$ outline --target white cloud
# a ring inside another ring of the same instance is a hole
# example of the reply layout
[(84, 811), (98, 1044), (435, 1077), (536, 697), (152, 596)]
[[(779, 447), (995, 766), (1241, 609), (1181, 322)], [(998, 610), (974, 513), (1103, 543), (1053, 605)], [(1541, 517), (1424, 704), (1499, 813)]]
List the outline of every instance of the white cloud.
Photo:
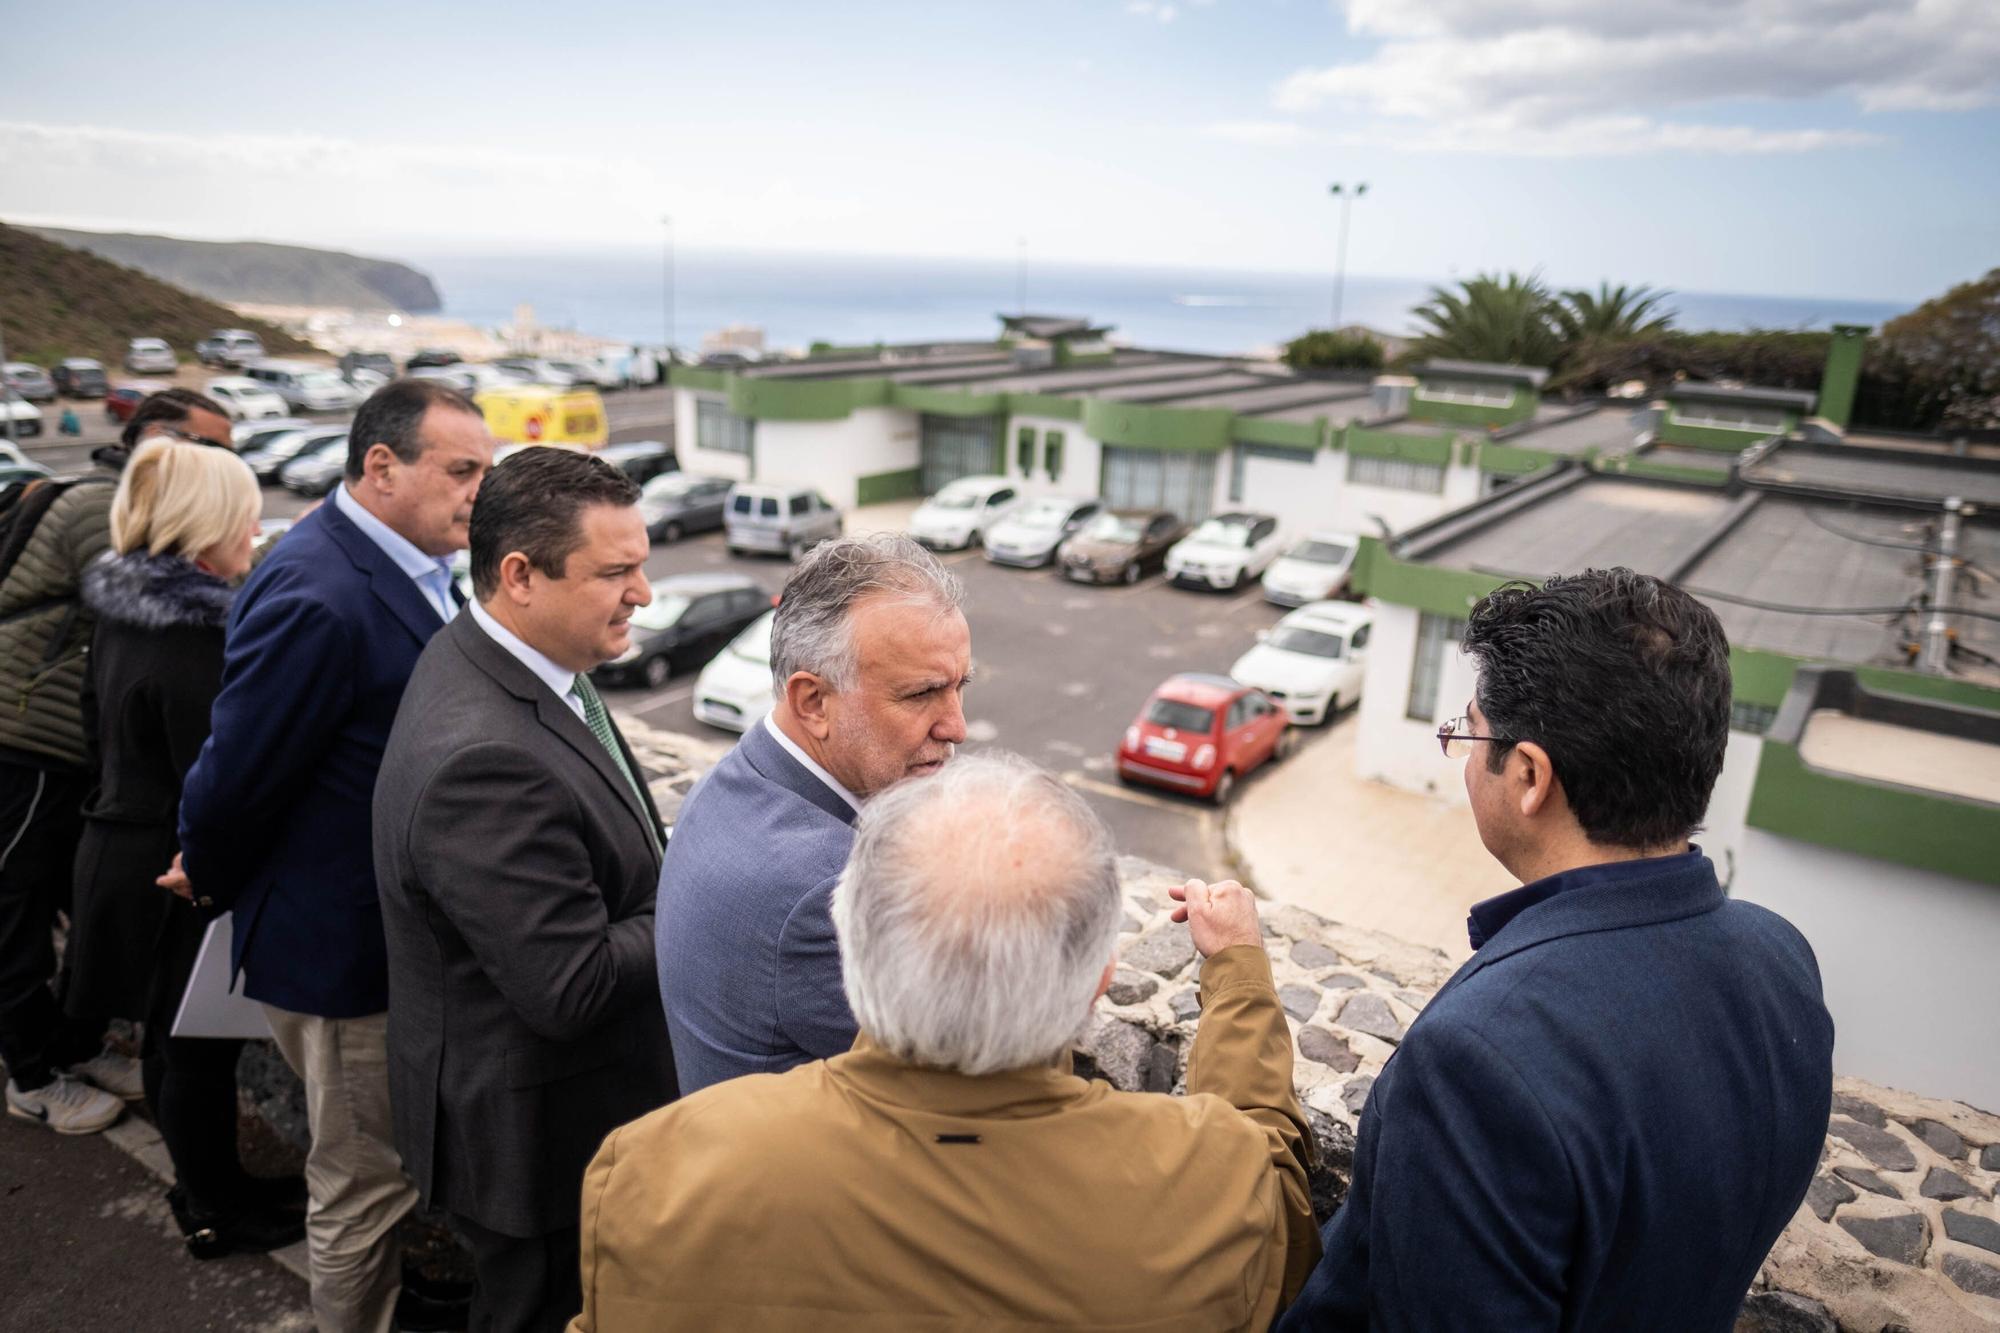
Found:
[(1199, 132), (1203, 138), (1260, 146), (1283, 146), (1295, 144), (1317, 137), (1296, 122), (1284, 121), (1231, 121), (1206, 125)]
[(1276, 108), (1292, 114), (1334, 110), (1373, 118), (1373, 127), (1404, 143), (1531, 153), (1586, 153), (1598, 151), (1795, 152), (1874, 141), (1870, 135), (1828, 130), (1770, 130), (1675, 121), (1667, 113), (1754, 100), (1791, 103), (1845, 97), (1866, 111), (1967, 109), (2000, 100), (2000, 6), (1989, 0), (1626, 0), (1347, 0), (1347, 27), (1358, 37), (1380, 39), (1366, 59), (1294, 72), (1273, 91)]
[(1176, 4), (1161, 0), (1127, 0), (1124, 12), (1138, 17), (1152, 19), (1163, 24), (1172, 23), (1179, 12)]

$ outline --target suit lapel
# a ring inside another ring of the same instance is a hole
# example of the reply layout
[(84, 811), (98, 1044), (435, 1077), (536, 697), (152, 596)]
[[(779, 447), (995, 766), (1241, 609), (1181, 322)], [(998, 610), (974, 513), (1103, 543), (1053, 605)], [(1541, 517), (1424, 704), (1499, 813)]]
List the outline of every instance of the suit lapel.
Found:
[[(597, 772), (615, 797), (640, 825), (640, 836), (646, 838), (649, 855), (657, 844), (658, 819), (648, 794), (643, 803), (590, 728), (529, 669), (491, 639), (470, 614), (458, 616), (447, 629), (470, 658), (512, 694), (532, 706), (541, 725), (582, 758)], [(637, 783), (643, 783), (642, 772), (613, 721), (613, 730)], [(653, 837), (646, 837), (648, 827), (656, 831)]]
[(411, 632), (421, 647), (445, 623), (408, 574), (404, 573), (385, 552), (344, 514), (337, 505), (329, 501), (321, 506), (328, 533), (360, 571), (368, 577), (372, 594)]
[(749, 765), (766, 779), (782, 787), (850, 826), (855, 823), (856, 813), (850, 805), (786, 751), (767, 731), (766, 722), (761, 720), (749, 729), (739, 747)]

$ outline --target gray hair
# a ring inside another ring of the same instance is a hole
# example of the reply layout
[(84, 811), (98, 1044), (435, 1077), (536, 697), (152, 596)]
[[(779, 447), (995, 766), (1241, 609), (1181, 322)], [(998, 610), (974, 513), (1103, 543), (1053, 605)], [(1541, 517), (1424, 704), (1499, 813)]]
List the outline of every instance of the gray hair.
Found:
[(854, 688), (858, 671), (850, 612), (860, 600), (880, 593), (935, 606), (942, 612), (960, 609), (964, 599), (963, 584), (926, 549), (901, 533), (840, 537), (820, 544), (797, 565), (785, 584), (772, 626), (771, 661), (774, 684), (781, 697), (792, 674), (803, 670), (825, 679), (835, 691)]
[(888, 1052), (916, 1064), (978, 1075), (1052, 1062), (1078, 1035), (1115, 946), (1122, 902), (1110, 834), (1095, 813), (1060, 779), (1014, 755), (990, 753), (958, 758), (934, 775), (903, 782), (874, 797), (861, 813), (850, 860), (833, 893), (832, 908), (846, 996), (861, 1029)]

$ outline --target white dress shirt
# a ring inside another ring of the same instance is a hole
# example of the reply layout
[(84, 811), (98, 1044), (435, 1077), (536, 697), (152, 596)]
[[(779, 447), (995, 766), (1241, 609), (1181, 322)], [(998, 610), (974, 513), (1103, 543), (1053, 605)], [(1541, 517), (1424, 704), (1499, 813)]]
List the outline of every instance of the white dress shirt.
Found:
[(420, 593), (445, 621), (452, 620), (457, 610), (450, 593), (450, 560), (428, 555), (364, 507), (343, 481), (334, 488), (333, 503), (406, 574), (415, 582)]
[(862, 807), (860, 801), (826, 770), (814, 760), (778, 726), (772, 713), (767, 713), (762, 720), (762, 724), (773, 738), (810, 773), (858, 813)]
[(576, 677), (521, 639), (491, 616), (475, 599), (467, 604), (467, 609), (481, 629), (499, 646), (523, 664), (540, 680), (582, 721), (585, 717), (582, 701), (572, 691)]

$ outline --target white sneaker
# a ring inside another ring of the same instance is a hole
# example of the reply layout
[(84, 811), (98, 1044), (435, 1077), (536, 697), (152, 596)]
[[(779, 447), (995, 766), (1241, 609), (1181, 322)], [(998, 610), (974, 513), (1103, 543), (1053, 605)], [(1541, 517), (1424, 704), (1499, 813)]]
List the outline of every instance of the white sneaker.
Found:
[(89, 1060), (70, 1066), (67, 1073), (128, 1102), (144, 1099), (144, 1087), (141, 1064), (138, 1060), (106, 1048)]
[(47, 1086), (27, 1092), (21, 1091), (10, 1077), (5, 1091), (8, 1113), (21, 1119), (43, 1123), (60, 1134), (79, 1135), (101, 1131), (119, 1119), (125, 1109), (122, 1099), (66, 1074), (58, 1074)]

